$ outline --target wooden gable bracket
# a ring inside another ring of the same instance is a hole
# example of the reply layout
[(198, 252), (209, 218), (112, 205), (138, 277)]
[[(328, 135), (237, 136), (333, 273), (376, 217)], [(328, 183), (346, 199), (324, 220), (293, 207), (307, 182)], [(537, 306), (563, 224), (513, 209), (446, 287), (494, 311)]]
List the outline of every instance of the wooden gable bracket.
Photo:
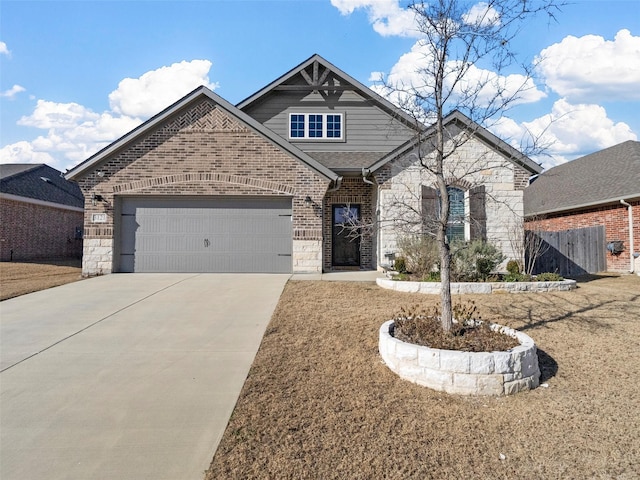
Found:
[(280, 85), (275, 88), (278, 90), (301, 91), (310, 91), (314, 92), (329, 91), (335, 92), (349, 90), (354, 90), (354, 87), (350, 85), (329, 85), (323, 86), (328, 77), (331, 72), (329, 68), (325, 68), (321, 75), (320, 72), (320, 65), (318, 61), (314, 61), (313, 65), (312, 76), (304, 69), (300, 70), (300, 74), (307, 83), (307, 85)]

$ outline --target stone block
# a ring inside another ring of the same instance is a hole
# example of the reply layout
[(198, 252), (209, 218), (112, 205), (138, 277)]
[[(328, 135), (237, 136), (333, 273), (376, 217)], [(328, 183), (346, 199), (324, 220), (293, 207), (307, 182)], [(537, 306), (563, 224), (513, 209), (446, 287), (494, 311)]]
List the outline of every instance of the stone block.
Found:
[(440, 368), (441, 370), (453, 373), (469, 373), (469, 356), (464, 352), (444, 350), (441, 350), (440, 355)]
[(509, 373), (513, 371), (513, 356), (508, 352), (491, 352), (494, 360), (494, 369), (495, 373), (499, 373), (504, 374)]
[(473, 394), (477, 393), (477, 383), (478, 377), (475, 375), (467, 374), (463, 374), (453, 373), (453, 388), (452, 393), (467, 394)]
[(395, 350), (395, 355), (398, 359), (403, 361), (410, 360), (417, 360), (418, 356), (418, 351), (417, 346), (403, 342), (396, 341)]
[(473, 353), (469, 353), (469, 369), (470, 373), (475, 374), (490, 374), (494, 373), (494, 358), (492, 353), (475, 353), (471, 352)]
[(418, 352), (418, 366), (425, 367), (431, 369), (438, 369), (440, 366), (440, 350), (434, 349), (421, 348)]
[(504, 380), (502, 375), (479, 375), (477, 378), (477, 393), (481, 395), (502, 395), (504, 391)]

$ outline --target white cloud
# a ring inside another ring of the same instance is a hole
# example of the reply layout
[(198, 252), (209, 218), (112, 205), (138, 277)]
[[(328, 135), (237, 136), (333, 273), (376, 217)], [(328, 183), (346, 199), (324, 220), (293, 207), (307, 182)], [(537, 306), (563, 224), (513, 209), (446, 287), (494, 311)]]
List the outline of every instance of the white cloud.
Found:
[(11, 53), (8, 48), (5, 42), (0, 41), (0, 55), (5, 55), (9, 57), (11, 56)]
[(15, 84), (13, 87), (3, 92), (0, 92), (0, 97), (11, 99), (15, 98), (17, 94), (18, 94), (27, 90), (23, 87), (19, 85)]
[(479, 27), (500, 26), (500, 17), (498, 12), (491, 6), (485, 2), (479, 2), (470, 9), (467, 13), (462, 16), (462, 20), (467, 24), (481, 26)]
[(136, 79), (126, 78), (120, 82), (117, 89), (108, 96), (113, 112), (134, 117), (148, 117), (159, 112), (181, 98), (192, 90), (202, 85), (213, 89), (217, 86), (211, 83), (207, 76), (212, 64), (209, 60), (194, 60), (189, 62), (185, 61), (160, 68), (146, 73)]
[(45, 163), (52, 166), (56, 163), (54, 158), (49, 153), (35, 150), (32, 144), (26, 141), (22, 141), (8, 145), (0, 149), (0, 163)]
[(18, 125), (28, 126), (43, 129), (65, 129), (72, 128), (84, 122), (95, 120), (99, 115), (76, 103), (59, 103), (42, 100), (38, 100), (35, 109), (31, 115), (22, 117), (17, 121)]
[(357, 9), (362, 9), (367, 11), (369, 19), (373, 26), (374, 31), (383, 36), (393, 36), (416, 37), (420, 36), (415, 16), (411, 10), (400, 7), (398, 0), (331, 0), (332, 5), (338, 9), (342, 15), (348, 15), (352, 13)]
[(609, 41), (600, 36), (588, 35), (581, 37), (567, 36), (559, 43), (552, 45), (541, 52), (539, 70), (549, 88), (571, 101), (584, 101), (593, 102), (617, 100), (640, 100), (640, 36), (633, 36), (630, 31), (622, 29), (618, 32), (613, 41)]
[[(462, 98), (464, 92), (478, 92), (473, 102), (478, 106), (486, 106), (497, 96), (503, 100), (516, 98), (509, 104), (513, 105), (537, 102), (547, 95), (537, 88), (532, 79), (520, 74), (500, 75), (492, 71), (479, 68), (475, 65), (471, 65), (464, 77), (454, 88), (450, 82), (444, 88), (453, 90), (456, 95), (452, 99), (451, 107), (455, 107), (456, 101)], [(431, 91), (430, 78), (428, 74), (422, 73), (427, 69), (431, 68), (434, 62), (429, 46), (424, 41), (417, 41), (413, 46), (410, 52), (403, 54), (392, 68), (386, 79), (388, 84), (394, 86), (398, 91), (389, 90), (378, 85), (371, 87), (378, 93), (386, 97), (391, 101), (399, 105), (406, 105), (412, 91), (429, 95)], [(450, 79), (455, 76), (455, 71), (462, 68), (457, 61), (452, 60), (447, 63), (447, 70), (454, 75), (446, 75)], [(370, 81), (377, 82), (382, 76), (379, 72), (371, 72)], [(404, 90), (409, 92), (400, 92)]]
[(73, 167), (139, 125), (147, 118), (158, 113), (200, 85), (215, 87), (208, 78), (211, 62), (204, 60), (196, 60), (189, 62), (185, 61), (145, 73), (137, 79), (128, 78), (119, 83), (118, 88), (109, 95), (111, 110), (99, 113), (77, 103), (60, 103), (39, 99), (31, 115), (21, 117), (17, 124), (47, 131), (30, 142), (22, 141), (0, 148), (0, 163), (46, 163), (53, 167), (63, 171)]
[(542, 163), (544, 167), (548, 168), (580, 156), (586, 155), (623, 142), (627, 140), (637, 140), (637, 137), (625, 122), (615, 122), (609, 118), (605, 109), (601, 106), (593, 104), (571, 104), (565, 99), (560, 99), (554, 103), (551, 113), (520, 125), (508, 118), (504, 118), (497, 124), (492, 127), (493, 132), (502, 138), (510, 141), (514, 146), (519, 147), (520, 141), (525, 141), (532, 136), (538, 139), (539, 144), (549, 146), (546, 154), (551, 157), (541, 157), (536, 160)]

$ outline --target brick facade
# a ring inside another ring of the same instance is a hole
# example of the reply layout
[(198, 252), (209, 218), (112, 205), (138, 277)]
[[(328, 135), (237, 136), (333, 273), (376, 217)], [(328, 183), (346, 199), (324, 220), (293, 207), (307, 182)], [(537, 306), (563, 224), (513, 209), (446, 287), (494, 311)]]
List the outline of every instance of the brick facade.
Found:
[(333, 205), (360, 205), (361, 221), (365, 227), (360, 238), (353, 241), (360, 241), (360, 269), (375, 269), (374, 239), (371, 232), (374, 218), (373, 193), (374, 187), (364, 182), (361, 177), (345, 177), (339, 189), (332, 192), (328, 192), (324, 200), (324, 217), (323, 266), (325, 272), (334, 269), (332, 265), (333, 229)]
[(53, 258), (79, 258), (82, 254), (82, 239), (81, 230), (83, 223), (83, 212), (63, 207), (59, 208), (52, 206), (29, 202), (25, 202), (0, 198), (0, 261), (13, 261)]
[[(78, 180), (85, 197), (85, 256), (83, 263), (83, 274), (109, 273), (118, 266), (113, 264), (114, 249), (117, 253), (119, 199), (123, 196), (163, 195), (182, 196), (252, 195), (285, 196), (292, 197), (293, 215), (294, 271), (321, 271), (320, 259), (312, 266), (308, 254), (313, 242), (318, 246), (314, 249), (319, 251), (322, 239), (322, 216), (319, 208), (309, 207), (304, 204), (305, 196), (310, 196), (315, 205), (320, 205), (330, 181), (317, 173), (219, 107), (211, 99), (201, 99), (150, 131), (123, 150), (106, 159)], [(107, 222), (97, 224), (92, 221), (94, 213), (107, 213)], [(92, 200), (94, 194), (103, 197), (94, 207)], [(304, 248), (296, 248), (297, 241), (304, 242)], [(104, 242), (115, 238), (115, 243)], [(296, 259), (297, 254), (305, 258)]]
[[(630, 244), (629, 231), (628, 208), (621, 204), (616, 204), (585, 209), (578, 211), (544, 215), (543, 219), (528, 220), (525, 227), (533, 230), (538, 229), (548, 231), (560, 231), (597, 226), (605, 226), (605, 239), (607, 243), (616, 240), (624, 241), (625, 251), (616, 255), (607, 252), (606, 256), (607, 262), (607, 270), (614, 272), (626, 272), (630, 270)], [(640, 201), (627, 202), (632, 205), (633, 217), (634, 247), (635, 252), (640, 252)], [(636, 260), (636, 271), (640, 266), (640, 261)]]

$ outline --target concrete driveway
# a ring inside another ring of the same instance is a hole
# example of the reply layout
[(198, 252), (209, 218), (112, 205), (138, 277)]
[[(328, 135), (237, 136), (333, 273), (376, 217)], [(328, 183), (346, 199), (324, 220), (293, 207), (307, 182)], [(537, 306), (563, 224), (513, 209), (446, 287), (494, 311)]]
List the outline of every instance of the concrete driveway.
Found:
[(1, 480), (48, 479), (137, 479), (201, 479), (221, 438), (269, 320), (289, 275), (143, 274), (114, 274), (78, 282), (0, 302), (0, 476)]

